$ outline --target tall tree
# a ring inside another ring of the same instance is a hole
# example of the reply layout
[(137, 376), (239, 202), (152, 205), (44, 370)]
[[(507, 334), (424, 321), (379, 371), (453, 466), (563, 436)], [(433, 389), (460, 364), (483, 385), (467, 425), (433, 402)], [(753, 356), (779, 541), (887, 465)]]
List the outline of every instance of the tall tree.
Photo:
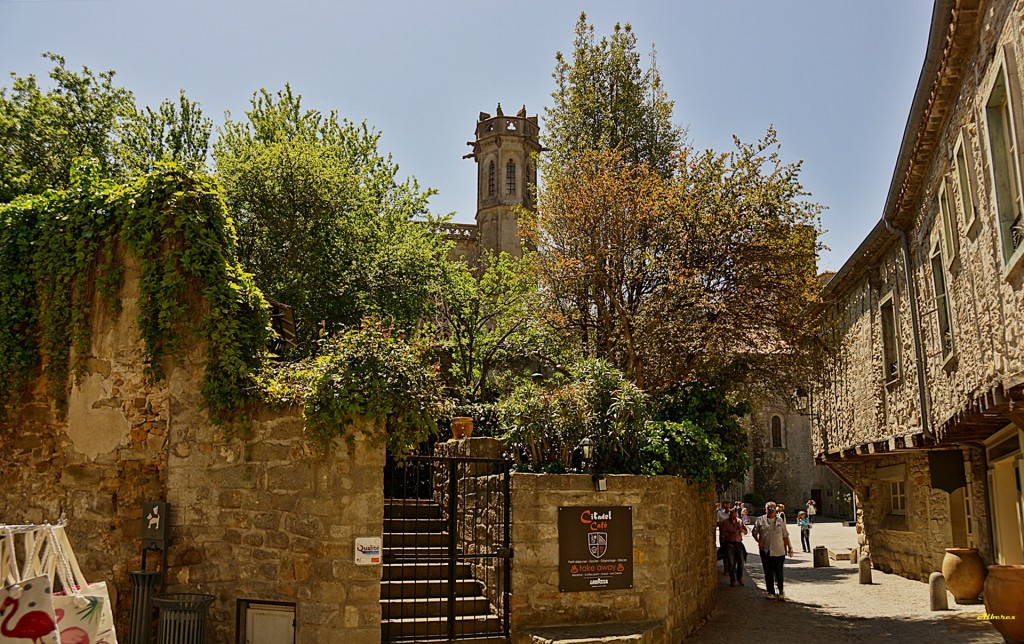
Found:
[(174, 162), (193, 173), (205, 171), (212, 129), (212, 120), (203, 116), (199, 103), (189, 100), (182, 89), (176, 102), (165, 98), (155, 111), (149, 106), (133, 114), (121, 127), (121, 141), (120, 150), (122, 161), (130, 171), (144, 173), (150, 171), (156, 162)]
[(556, 54), (555, 78), (558, 89), (552, 94), (553, 106), (546, 110), (546, 144), (554, 164), (570, 163), (572, 156), (587, 150), (620, 149), (626, 161), (648, 163), (664, 176), (670, 175), (675, 169), (674, 154), (682, 141), (682, 131), (672, 123), (673, 104), (663, 87), (652, 48), (650, 65), (643, 70), (635, 36), (630, 25), (616, 24), (610, 37), (596, 39), (594, 27), (588, 23), (585, 13), (581, 14), (576, 26), (572, 60), (568, 62), (562, 53)]
[(474, 272), (462, 262), (448, 265), (450, 275), (440, 292), (436, 316), (437, 331), (451, 358), (450, 377), (460, 397), (467, 402), (474, 403), (488, 400), (493, 392), (489, 390), (490, 377), (498, 366), (530, 355), (531, 338), (538, 295), (536, 282), (530, 271), (530, 255), (519, 258), (503, 253), (483, 253)]
[(227, 120), (214, 147), (215, 166), (238, 230), (240, 259), (266, 295), (295, 307), (300, 340), (308, 350), (321, 324), (329, 328), (358, 323), (361, 317), (372, 315), (403, 328), (410, 328), (429, 314), (447, 251), (447, 242), (433, 230), (427, 204), (431, 191), (421, 191), (415, 180), (397, 183), (398, 166), (377, 150), (380, 134), (358, 124), (302, 107), (301, 98), (288, 86), (274, 95), (264, 89), (254, 95), (245, 121)]
[(559, 313), (565, 329), (574, 335), (589, 354), (609, 360), (640, 386), (655, 393), (692, 380), (738, 384), (755, 380), (753, 368), (760, 383), (776, 382), (802, 355), (796, 350), (816, 341), (816, 327), (805, 323), (803, 315), (818, 293), (815, 271), (817, 205), (805, 202), (798, 178), (799, 164), (784, 164), (779, 158), (773, 131), (756, 144), (739, 144), (732, 154), (685, 152), (678, 177), (665, 178), (648, 164), (629, 162), (621, 150), (583, 152), (574, 166), (548, 176), (535, 215), (524, 219), (524, 228), (539, 252), (537, 264), (545, 295)]
[(64, 57), (48, 52), (43, 56), (56, 64), (49, 74), (54, 86), (45, 92), (34, 75), (20, 76), (13, 73), (11, 88), (0, 88), (0, 202), (6, 202), (21, 194), (38, 194), (48, 188), (68, 188), (71, 167), (76, 158), (95, 159), (103, 177), (118, 176), (122, 163), (117, 155), (117, 129), (120, 122), (134, 116), (134, 99), (131, 92), (114, 84), (115, 71), (96, 73), (84, 66), (81, 73), (68, 69)]

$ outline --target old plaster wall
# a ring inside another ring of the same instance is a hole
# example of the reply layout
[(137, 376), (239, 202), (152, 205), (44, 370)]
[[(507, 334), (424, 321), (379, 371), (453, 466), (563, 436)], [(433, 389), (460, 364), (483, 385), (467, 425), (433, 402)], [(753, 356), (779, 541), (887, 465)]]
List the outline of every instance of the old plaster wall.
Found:
[(382, 534), (384, 447), (368, 443), (359, 431), (352, 447), (339, 446), (330, 456), (312, 452), (304, 439), (302, 418), (296, 410), (257, 410), (251, 427), (230, 430), (210, 424), (200, 397), (205, 349), (201, 344), (189, 346), (176, 362), (166, 364), (166, 379), (150, 383), (143, 372), (141, 346), (136, 323), (138, 266), (128, 261), (121, 295), (122, 313), (112, 319), (97, 299), (93, 308), (92, 337), (83, 375), (72, 389), (66, 414), (58, 413), (46, 395), (46, 383), (40, 378), (0, 424), (0, 523), (37, 523), (67, 518), (67, 531), (88, 579), (111, 582), (118, 628), (127, 633), (131, 594), (128, 571), (140, 569), (142, 502), (168, 500), (171, 526), (165, 592), (207, 592), (217, 596), (208, 622), (215, 642), (234, 640), (237, 599), (282, 601), (296, 604), (297, 642), (333, 641), (341, 631), (351, 643), (380, 641), (379, 566), (354, 566), (354, 537)]
[[(676, 477), (608, 476), (608, 491), (596, 494), (590, 475), (545, 475), (515, 473), (512, 477), (513, 542), (512, 613), (513, 641), (527, 629), (549, 626), (611, 622), (655, 622), (658, 641), (677, 642), (696, 629), (714, 609), (716, 585), (713, 501), (709, 493)], [(633, 507), (634, 589), (560, 593), (558, 565), (558, 506), (628, 505)]]

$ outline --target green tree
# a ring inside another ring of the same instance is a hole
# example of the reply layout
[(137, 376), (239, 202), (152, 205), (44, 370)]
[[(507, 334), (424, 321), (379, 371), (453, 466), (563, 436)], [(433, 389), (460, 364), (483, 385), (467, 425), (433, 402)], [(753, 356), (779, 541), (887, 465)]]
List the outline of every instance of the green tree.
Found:
[(421, 191), (415, 180), (397, 183), (398, 166), (377, 150), (380, 134), (363, 125), (340, 119), (334, 111), (326, 114), (302, 108), (300, 97), (289, 86), (273, 95), (264, 89), (254, 95), (245, 121), (227, 120), (214, 147), (215, 166), (238, 231), (240, 258), (267, 296), (295, 307), (300, 341), (308, 352), (321, 324), (333, 329), (371, 315), (407, 330), (429, 315), (449, 244), (437, 233), (426, 207), (431, 191)]
[(449, 374), (461, 399), (471, 404), (492, 399), (491, 377), (495, 369), (528, 355), (537, 298), (537, 285), (529, 269), (530, 256), (518, 258), (503, 252), (499, 254), (485, 253), (480, 257), (475, 273), (462, 262), (449, 264), (450, 275), (441, 289), (435, 318), (437, 329), (451, 358)]
[(120, 127), (121, 138), (120, 153), (124, 164), (131, 172), (144, 173), (152, 170), (157, 162), (174, 162), (187, 171), (196, 172), (205, 172), (212, 127), (212, 121), (204, 116), (198, 103), (188, 99), (182, 89), (176, 102), (166, 98), (155, 111), (149, 107), (137, 112)]
[(49, 188), (63, 189), (69, 186), (70, 170), (75, 159), (86, 158), (96, 160), (102, 177), (114, 177), (120, 175), (122, 164), (117, 154), (118, 124), (135, 115), (134, 100), (131, 92), (114, 84), (115, 71), (96, 73), (84, 66), (80, 73), (67, 68), (65, 58), (48, 52), (42, 56), (56, 64), (49, 74), (54, 86), (45, 92), (34, 75), (22, 76), (11, 73), (13, 82), (10, 88), (0, 88), (0, 202), (8, 202), (20, 194), (38, 194)]
[(585, 13), (581, 13), (575, 29), (574, 48), (571, 63), (560, 52), (556, 54), (555, 80), (558, 88), (552, 95), (554, 105), (546, 110), (546, 146), (551, 150), (547, 158), (556, 166), (571, 163), (574, 156), (588, 150), (620, 149), (626, 161), (648, 163), (665, 177), (675, 170), (675, 156), (682, 139), (682, 131), (672, 123), (673, 102), (668, 97), (661, 82), (652, 48), (650, 67), (641, 70), (641, 57), (636, 48), (636, 37), (630, 25), (615, 25), (611, 36), (596, 39), (593, 25), (588, 24)]

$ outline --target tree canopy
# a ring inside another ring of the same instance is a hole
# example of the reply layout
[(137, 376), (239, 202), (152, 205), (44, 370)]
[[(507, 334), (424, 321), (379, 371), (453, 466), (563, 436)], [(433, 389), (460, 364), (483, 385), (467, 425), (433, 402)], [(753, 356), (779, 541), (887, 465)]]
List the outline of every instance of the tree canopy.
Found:
[(585, 13), (581, 13), (575, 29), (574, 50), (570, 61), (561, 53), (556, 54), (556, 67), (553, 76), (558, 87), (552, 95), (553, 105), (546, 110), (546, 128), (545, 143), (555, 164), (571, 163), (571, 157), (588, 150), (620, 150), (624, 159), (632, 163), (647, 163), (664, 176), (671, 174), (675, 169), (674, 157), (682, 139), (682, 131), (672, 123), (673, 102), (668, 97), (661, 82), (652, 48), (650, 66), (641, 70), (641, 57), (637, 50), (636, 36), (628, 23), (624, 26), (616, 24), (610, 36), (596, 39), (594, 27), (588, 23)]
[(303, 109), (300, 97), (288, 86), (275, 94), (262, 90), (253, 96), (246, 120), (227, 120), (214, 147), (217, 172), (238, 231), (240, 259), (266, 296), (295, 307), (300, 342), (309, 349), (320, 325), (332, 330), (370, 315), (407, 329), (429, 314), (448, 244), (436, 231), (426, 207), (431, 191), (422, 191), (414, 180), (397, 183), (398, 166), (378, 150), (379, 134), (367, 126), (340, 119), (337, 114)]

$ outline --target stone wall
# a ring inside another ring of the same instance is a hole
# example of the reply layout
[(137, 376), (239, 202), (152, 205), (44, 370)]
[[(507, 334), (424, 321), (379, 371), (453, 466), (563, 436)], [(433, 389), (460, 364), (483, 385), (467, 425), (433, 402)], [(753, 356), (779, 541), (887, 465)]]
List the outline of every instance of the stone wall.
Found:
[(329, 456), (312, 452), (304, 439), (302, 418), (296, 410), (256, 410), (252, 426), (233, 430), (212, 425), (202, 408), (200, 393), (205, 347), (189, 346), (177, 362), (166, 364), (166, 379), (150, 384), (143, 373), (137, 318), (137, 266), (127, 265), (120, 317), (111, 319), (96, 305), (86, 370), (72, 390), (66, 415), (57, 412), (46, 396), (46, 384), (40, 380), (0, 423), (0, 523), (37, 523), (67, 517), (67, 532), (88, 579), (108, 581), (115, 595), (117, 628), (127, 634), (131, 593), (128, 572), (140, 568), (142, 502), (165, 500), (170, 504), (170, 535), (164, 592), (210, 592), (218, 597), (210, 612), (211, 641), (234, 641), (238, 599), (277, 601), (296, 604), (296, 642), (329, 642), (341, 631), (351, 643), (380, 641), (380, 566), (354, 566), (354, 537), (382, 535), (384, 447), (368, 443), (359, 431), (353, 447), (340, 446)]
[[(590, 475), (545, 475), (514, 473), (512, 479), (513, 542), (512, 613), (513, 641), (528, 641), (523, 630), (541, 627), (609, 622), (654, 622), (658, 641), (677, 642), (700, 626), (714, 608), (716, 585), (713, 500), (707, 492), (678, 478), (609, 475), (607, 492), (595, 492)], [(633, 589), (586, 592), (560, 592), (558, 565), (558, 506), (608, 505), (630, 505), (633, 509), (634, 585)]]
[[(795, 518), (796, 512), (803, 508), (814, 489), (821, 490), (821, 505), (818, 509), (820, 514), (828, 516), (849, 517), (851, 513), (850, 492), (840, 480), (824, 466), (815, 462), (809, 418), (794, 411), (781, 401), (757, 404), (747, 419), (749, 430), (749, 453), (752, 465), (752, 474), (745, 483), (740, 496), (747, 492), (785, 504), (789, 515)], [(783, 441), (781, 447), (774, 447), (772, 440), (772, 418), (777, 416), (780, 420)]]
[[(951, 531), (951, 513), (953, 509), (951, 495), (943, 490), (931, 487), (931, 475), (927, 452), (918, 452), (852, 462), (842, 462), (839, 466), (844, 477), (854, 483), (857, 489), (858, 529), (874, 567), (887, 572), (926, 581), (931, 572), (941, 571), (941, 563), (946, 549), (955, 545), (976, 547), (984, 561), (992, 561), (992, 545), (984, 494), (984, 465), (979, 450), (965, 450), (964, 454), (971, 512), (968, 542), (956, 544)], [(906, 512), (903, 516), (890, 514), (884, 482), (898, 478), (906, 484)]]

